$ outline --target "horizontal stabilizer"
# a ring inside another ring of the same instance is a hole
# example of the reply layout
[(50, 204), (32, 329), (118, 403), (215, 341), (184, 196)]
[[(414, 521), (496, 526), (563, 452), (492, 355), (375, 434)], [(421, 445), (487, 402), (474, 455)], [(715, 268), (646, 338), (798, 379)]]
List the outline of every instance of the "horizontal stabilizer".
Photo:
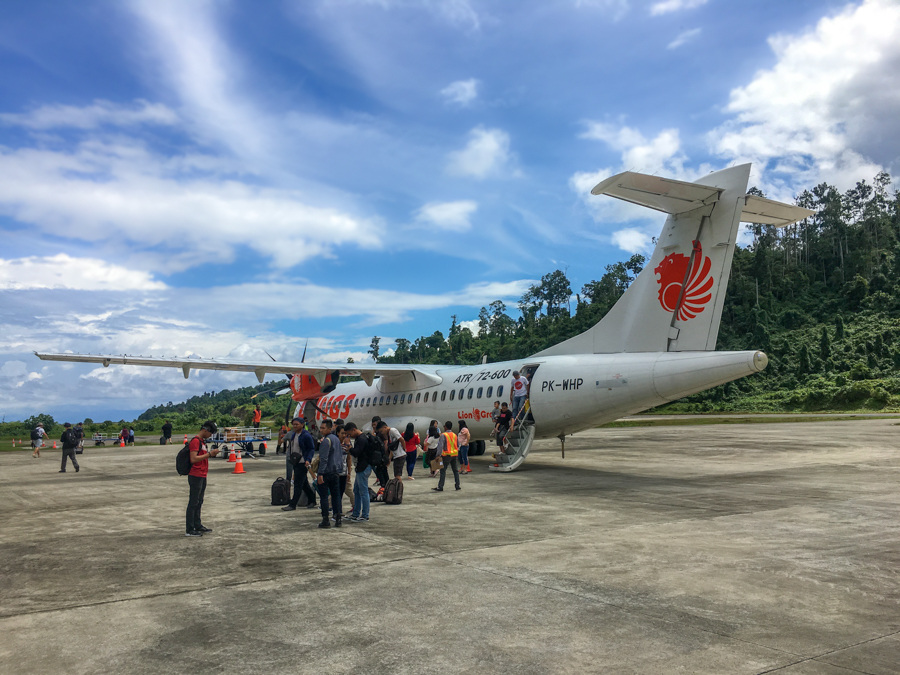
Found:
[(590, 191), (594, 195), (606, 195), (669, 214), (681, 214), (714, 203), (719, 199), (722, 189), (695, 183), (691, 183), (628, 171), (608, 178), (597, 185)]
[(751, 195), (745, 195), (744, 204), (740, 220), (747, 223), (757, 223), (782, 227), (790, 225), (804, 218), (814, 215), (816, 211)]

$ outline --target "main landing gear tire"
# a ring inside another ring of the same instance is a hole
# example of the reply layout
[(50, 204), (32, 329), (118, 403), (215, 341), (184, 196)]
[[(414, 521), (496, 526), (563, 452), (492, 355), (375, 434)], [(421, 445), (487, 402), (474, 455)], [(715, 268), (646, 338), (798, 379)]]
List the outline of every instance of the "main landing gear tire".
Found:
[(470, 451), (470, 454), (474, 456), (481, 456), (485, 454), (486, 449), (486, 445), (485, 441), (475, 441), (473, 451)]

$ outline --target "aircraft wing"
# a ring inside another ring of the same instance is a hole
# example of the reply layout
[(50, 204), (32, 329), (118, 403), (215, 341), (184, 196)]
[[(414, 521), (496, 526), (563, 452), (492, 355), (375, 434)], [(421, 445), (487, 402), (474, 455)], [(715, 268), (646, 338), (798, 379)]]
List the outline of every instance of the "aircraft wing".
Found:
[(122, 355), (64, 354), (34, 353), (40, 360), (82, 363), (97, 363), (106, 367), (111, 364), (181, 368), (186, 379), (192, 370), (218, 370), (254, 373), (261, 384), (267, 374), (291, 375), (299, 373), (312, 375), (320, 384), (324, 383), (327, 373), (337, 371), (342, 375), (359, 376), (370, 386), (376, 375), (390, 380), (395, 377), (410, 376), (419, 384), (428, 385), (440, 384), (443, 380), (434, 373), (420, 367), (399, 364), (299, 363), (277, 362), (273, 361), (243, 362), (218, 359), (151, 357)]
[(782, 227), (792, 224), (804, 218), (814, 215), (816, 211), (767, 199), (753, 195), (746, 195), (744, 199), (745, 203), (741, 215), (741, 222), (767, 224)]

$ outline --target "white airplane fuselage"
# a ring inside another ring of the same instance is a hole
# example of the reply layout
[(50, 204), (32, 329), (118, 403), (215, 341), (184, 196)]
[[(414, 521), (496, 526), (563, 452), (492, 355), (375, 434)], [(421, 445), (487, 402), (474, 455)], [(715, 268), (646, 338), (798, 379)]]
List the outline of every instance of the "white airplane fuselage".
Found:
[(377, 378), (370, 387), (363, 381), (338, 384), (333, 391), (315, 401), (319, 421), (325, 416), (353, 421), (362, 428), (376, 415), (402, 431), (410, 421), (422, 435), (433, 418), (440, 423), (465, 420), (474, 440), (486, 440), (493, 428), (491, 413), (494, 401), (509, 402), (512, 371), (527, 372), (533, 368), (530, 390), (530, 402), (537, 438), (559, 437), (589, 428), (761, 371), (767, 365), (767, 357), (760, 351), (737, 352), (699, 352), (596, 354), (540, 357), (492, 364), (435, 367), (432, 371), (442, 383), (420, 388), (406, 388), (399, 383)]

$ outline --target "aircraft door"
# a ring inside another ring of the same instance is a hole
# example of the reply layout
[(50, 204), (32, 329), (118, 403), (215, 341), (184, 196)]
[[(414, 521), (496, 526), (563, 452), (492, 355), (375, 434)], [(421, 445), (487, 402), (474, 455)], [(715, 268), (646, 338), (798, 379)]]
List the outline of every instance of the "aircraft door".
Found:
[(532, 395), (531, 386), (534, 381), (534, 376), (540, 364), (530, 364), (532, 365), (527, 365), (521, 368), (520, 372), (529, 382), (529, 411), (526, 418), (528, 422), (533, 424), (535, 420), (533, 407), (535, 398)]

